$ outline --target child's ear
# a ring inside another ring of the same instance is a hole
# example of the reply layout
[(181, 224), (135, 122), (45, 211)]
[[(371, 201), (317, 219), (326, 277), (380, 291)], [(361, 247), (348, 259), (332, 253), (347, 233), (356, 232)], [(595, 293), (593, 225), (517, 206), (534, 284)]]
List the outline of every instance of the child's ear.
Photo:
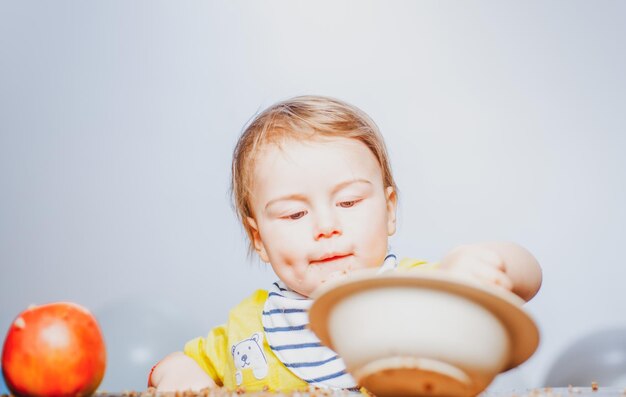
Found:
[(387, 221), (388, 232), (389, 237), (394, 234), (396, 230), (396, 218), (397, 200), (397, 196), (395, 191), (392, 186), (388, 186), (385, 190), (386, 201), (388, 222)]
[(263, 262), (269, 263), (269, 259), (263, 243), (255, 220), (251, 217), (247, 217), (247, 222), (251, 229), (252, 233), (253, 245), (257, 253)]

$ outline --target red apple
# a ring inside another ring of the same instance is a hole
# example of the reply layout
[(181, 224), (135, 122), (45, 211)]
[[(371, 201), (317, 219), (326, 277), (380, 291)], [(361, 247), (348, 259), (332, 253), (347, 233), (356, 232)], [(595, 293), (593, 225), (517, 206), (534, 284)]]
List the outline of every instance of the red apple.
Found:
[(85, 396), (93, 393), (100, 383), (104, 375), (106, 360), (106, 349), (100, 329), (93, 315), (86, 309), (74, 303), (61, 302), (30, 307), (19, 315), (11, 325), (5, 340), (2, 355), (2, 370), (7, 385), (13, 394), (20, 396), (47, 397)]

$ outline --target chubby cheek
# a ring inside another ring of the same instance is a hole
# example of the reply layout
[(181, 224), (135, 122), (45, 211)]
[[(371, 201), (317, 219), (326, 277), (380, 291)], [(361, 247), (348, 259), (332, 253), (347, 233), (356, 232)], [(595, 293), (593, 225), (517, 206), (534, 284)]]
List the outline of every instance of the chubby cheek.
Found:
[(367, 255), (368, 263), (365, 264), (366, 267), (374, 267), (378, 266), (382, 264), (387, 253), (388, 247), (388, 236), (385, 229), (385, 231), (370, 235), (370, 243), (367, 246)]
[(357, 239), (361, 258), (362, 258), (364, 262), (359, 264), (363, 267), (374, 267), (380, 265), (383, 261), (387, 253), (388, 243), (388, 232), (386, 219), (379, 218), (377, 219), (369, 219), (367, 223), (354, 230), (355, 236)]
[(305, 237), (301, 231), (294, 227), (273, 227), (267, 229), (262, 235), (269, 258), (271, 262), (279, 262), (291, 265), (301, 261), (306, 251)]

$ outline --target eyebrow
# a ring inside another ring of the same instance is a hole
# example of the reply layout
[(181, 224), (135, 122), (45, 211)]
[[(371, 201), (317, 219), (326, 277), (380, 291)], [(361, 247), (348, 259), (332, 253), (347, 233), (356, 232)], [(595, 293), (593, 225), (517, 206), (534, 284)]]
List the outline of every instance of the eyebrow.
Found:
[[(280, 201), (296, 200), (305, 201), (307, 196), (301, 194), (295, 193), (297, 194), (291, 194), (273, 199), (266, 204), (265, 209), (266, 210), (273, 204)], [(369, 185), (373, 185), (369, 180), (365, 179), (355, 179), (351, 180), (345, 181), (334, 186), (331, 192), (333, 194), (353, 184), (360, 183), (364, 183)]]

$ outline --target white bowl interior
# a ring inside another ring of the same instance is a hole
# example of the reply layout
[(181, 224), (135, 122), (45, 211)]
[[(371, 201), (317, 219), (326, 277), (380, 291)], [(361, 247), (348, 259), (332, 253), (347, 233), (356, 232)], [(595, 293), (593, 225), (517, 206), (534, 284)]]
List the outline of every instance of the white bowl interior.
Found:
[(471, 383), (488, 384), (506, 365), (509, 353), (509, 337), (505, 327), (494, 314), (477, 303), (451, 293), (427, 288), (403, 287), (383, 287), (363, 290), (347, 296), (336, 303), (329, 316), (328, 324), (333, 346), (346, 363), (348, 370), (358, 378), (361, 371), (373, 362), (399, 357), (407, 359), (412, 358), (422, 360), (420, 364), (414, 360), (415, 366), (436, 362), (460, 372), (455, 378)]
[(361, 384), (378, 396), (474, 396), (483, 391), (497, 374), (521, 364), (531, 356), (539, 344), (539, 331), (533, 320), (522, 308), (523, 300), (512, 293), (440, 272), (394, 272), (379, 274), (363, 272), (325, 285), (313, 294), (314, 301), (309, 311), (310, 326), (323, 343), (334, 349), (344, 359), (347, 369)]

